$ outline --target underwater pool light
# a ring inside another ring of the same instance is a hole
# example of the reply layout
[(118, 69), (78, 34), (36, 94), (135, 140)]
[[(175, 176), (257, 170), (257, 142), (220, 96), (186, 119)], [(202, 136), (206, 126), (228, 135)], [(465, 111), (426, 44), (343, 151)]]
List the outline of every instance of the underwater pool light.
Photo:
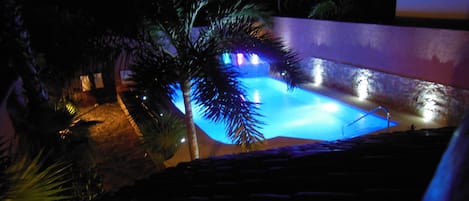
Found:
[(237, 60), (237, 64), (239, 65), (243, 64), (243, 60), (244, 56), (242, 53), (237, 53), (236, 56)]
[(223, 53), (222, 55), (222, 59), (224, 64), (230, 64), (232, 63), (231, 58), (231, 54), (229, 53)]

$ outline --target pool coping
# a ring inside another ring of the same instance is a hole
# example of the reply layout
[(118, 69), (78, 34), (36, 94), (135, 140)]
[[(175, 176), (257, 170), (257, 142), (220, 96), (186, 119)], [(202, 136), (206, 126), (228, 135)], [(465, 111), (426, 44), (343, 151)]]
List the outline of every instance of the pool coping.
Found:
[[(300, 87), (303, 89), (312, 91), (335, 99), (348, 104), (352, 106), (357, 107), (364, 110), (369, 111), (379, 106), (384, 106), (389, 110), (390, 116), (390, 120), (395, 121), (399, 124), (398, 125), (382, 130), (377, 131), (377, 133), (388, 132), (401, 131), (414, 129), (429, 128), (438, 128), (446, 126), (434, 121), (425, 121), (423, 117), (413, 114), (409, 112), (400, 110), (393, 107), (385, 105), (381, 105), (369, 100), (364, 100), (360, 99), (356, 96), (344, 93), (337, 90), (332, 89), (320, 86), (315, 86), (312, 84), (307, 84)], [(381, 117), (386, 118), (383, 112), (378, 112), (373, 114), (375, 114)]]

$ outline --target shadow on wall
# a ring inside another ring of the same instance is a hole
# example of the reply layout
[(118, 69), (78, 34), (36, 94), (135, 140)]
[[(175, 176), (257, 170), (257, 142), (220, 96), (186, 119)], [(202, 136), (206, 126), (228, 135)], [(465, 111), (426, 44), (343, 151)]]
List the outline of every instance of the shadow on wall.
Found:
[[(467, 80), (467, 75), (469, 60), (468, 52), (469, 54), (469, 45), (465, 45), (467, 46), (463, 46), (461, 51), (459, 52), (458, 53), (459, 60), (456, 64), (455, 63), (456, 67), (453, 72), (452, 81), (454, 82), (451, 84), (455, 85), (457, 84), (456, 81), (461, 80)], [(465, 43), (468, 44), (469, 44), (469, 35), (466, 39)], [(469, 28), (469, 22), (468, 24), (468, 30)]]

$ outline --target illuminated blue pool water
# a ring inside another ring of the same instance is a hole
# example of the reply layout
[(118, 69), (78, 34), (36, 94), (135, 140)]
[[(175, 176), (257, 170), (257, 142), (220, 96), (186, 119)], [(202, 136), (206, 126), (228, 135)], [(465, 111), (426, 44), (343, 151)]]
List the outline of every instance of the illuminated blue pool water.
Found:
[[(247, 99), (252, 101), (261, 103), (259, 112), (265, 117), (259, 119), (267, 124), (260, 130), (264, 135), (266, 139), (268, 139), (280, 136), (295, 138), (318, 140), (336, 140), (344, 138), (342, 134), (342, 127), (367, 113), (366, 111), (322, 95), (318, 94), (299, 88), (288, 91), (285, 83), (268, 77), (258, 77), (256, 78), (240, 78), (247, 91)], [(380, 116), (374, 115), (370, 115), (352, 125), (344, 129), (345, 138), (354, 137), (387, 128), (387, 120)], [(194, 120), (197, 125), (213, 139), (220, 142), (228, 144), (232, 144), (231, 140), (226, 137), (225, 126), (223, 123), (213, 123), (212, 121), (205, 119), (198, 108), (194, 106)], [(183, 100), (181, 94), (178, 94), (173, 101), (179, 110), (184, 112)], [(391, 121), (389, 126), (395, 126), (398, 122)]]

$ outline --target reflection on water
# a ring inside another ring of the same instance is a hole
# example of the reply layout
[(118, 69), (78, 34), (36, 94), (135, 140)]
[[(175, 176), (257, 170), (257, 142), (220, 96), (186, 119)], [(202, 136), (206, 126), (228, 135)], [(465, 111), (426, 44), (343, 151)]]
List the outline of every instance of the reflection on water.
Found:
[[(298, 88), (291, 90), (287, 90), (286, 84), (280, 81), (267, 77), (261, 78), (241, 78), (240, 80), (246, 88), (247, 99), (260, 104), (258, 105), (259, 111), (263, 116), (260, 120), (266, 123), (261, 130), (265, 137), (267, 139), (279, 136), (318, 140), (335, 140), (343, 138), (342, 133), (342, 127), (360, 117), (367, 112), (349, 105), (325, 96)], [(383, 129), (387, 127), (387, 119), (376, 115), (370, 115), (355, 124), (346, 128), (346, 137), (353, 137)], [(226, 136), (224, 123), (214, 123), (210, 120), (204, 119), (200, 111), (200, 108), (194, 107), (194, 120), (198, 126), (208, 134), (213, 139), (223, 143), (232, 144), (230, 140)], [(174, 100), (175, 105), (182, 111), (184, 111), (182, 98), (179, 93)], [(391, 122), (391, 126), (395, 126), (397, 122)]]

